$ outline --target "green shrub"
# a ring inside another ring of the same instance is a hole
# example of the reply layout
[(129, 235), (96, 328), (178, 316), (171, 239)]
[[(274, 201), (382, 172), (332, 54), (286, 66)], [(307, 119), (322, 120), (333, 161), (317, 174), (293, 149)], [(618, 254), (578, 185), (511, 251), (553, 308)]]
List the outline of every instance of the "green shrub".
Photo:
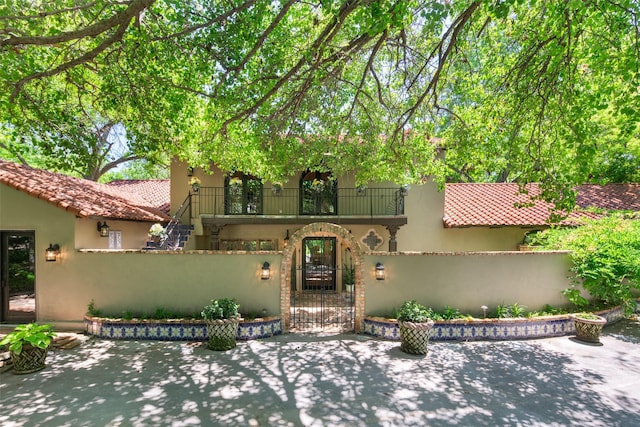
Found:
[(414, 300), (410, 300), (403, 303), (398, 311), (396, 316), (399, 321), (404, 321), (417, 323), (424, 322), (428, 321), (430, 318), (430, 314), (433, 314), (423, 305), (418, 303)]
[(13, 332), (6, 335), (0, 343), (0, 347), (8, 344), (9, 350), (19, 355), (22, 351), (23, 346), (29, 345), (43, 349), (46, 349), (50, 344), (55, 335), (50, 324), (45, 324), (39, 325), (35, 323), (30, 323), (16, 326)]
[(640, 220), (630, 219), (623, 214), (617, 213), (600, 219), (585, 221), (584, 225), (576, 228), (550, 229), (540, 233), (537, 239), (545, 248), (557, 250), (570, 250), (573, 265), (571, 269), (574, 277), (574, 285), (562, 293), (579, 309), (585, 307), (588, 302), (576, 287), (581, 285), (594, 299), (608, 305), (624, 304), (629, 310), (633, 301), (632, 288), (640, 288)]
[(238, 318), (239, 314), (238, 310), (240, 306), (235, 300), (227, 298), (220, 299), (213, 299), (210, 304), (204, 307), (203, 311), (201, 313), (202, 318), (209, 320)]
[(459, 318), (463, 317), (458, 309), (450, 307), (451, 306), (446, 306), (442, 314), (442, 318), (445, 320), (450, 320)]
[(88, 303), (87, 308), (87, 314), (90, 316), (94, 317), (98, 317), (101, 315), (101, 311), (98, 309), (96, 309), (94, 300), (93, 299)]

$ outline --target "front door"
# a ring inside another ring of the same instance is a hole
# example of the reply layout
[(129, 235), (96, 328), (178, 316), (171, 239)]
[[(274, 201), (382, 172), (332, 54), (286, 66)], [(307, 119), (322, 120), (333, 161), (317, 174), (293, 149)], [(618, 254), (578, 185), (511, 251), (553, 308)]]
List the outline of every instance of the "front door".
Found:
[(0, 321), (7, 323), (28, 323), (36, 320), (35, 305), (35, 233), (31, 231), (6, 231), (0, 233)]

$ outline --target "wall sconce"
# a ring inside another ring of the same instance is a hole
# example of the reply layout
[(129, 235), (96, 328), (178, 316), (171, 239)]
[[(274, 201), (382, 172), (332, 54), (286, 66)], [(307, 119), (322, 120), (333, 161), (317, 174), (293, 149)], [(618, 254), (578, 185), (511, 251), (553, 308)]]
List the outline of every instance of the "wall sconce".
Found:
[(287, 228), (286, 233), (286, 235), (284, 239), (284, 247), (285, 249), (288, 245), (290, 238), (289, 234), (289, 230)]
[(99, 220), (97, 224), (97, 229), (100, 235), (100, 237), (109, 237), (109, 227), (105, 220), (105, 222), (101, 223)]
[(377, 262), (375, 269), (375, 276), (377, 280), (385, 280), (385, 269), (384, 265), (380, 262)]
[(187, 169), (187, 176), (191, 177), (192, 176), (193, 176), (194, 171), (194, 167), (190, 166)]
[(261, 269), (261, 279), (264, 280), (269, 280), (270, 278), (270, 265), (268, 262), (264, 262)]
[(49, 247), (46, 249), (45, 254), (45, 260), (48, 262), (56, 262), (58, 257), (60, 254), (60, 246), (57, 244), (52, 244), (50, 243)]

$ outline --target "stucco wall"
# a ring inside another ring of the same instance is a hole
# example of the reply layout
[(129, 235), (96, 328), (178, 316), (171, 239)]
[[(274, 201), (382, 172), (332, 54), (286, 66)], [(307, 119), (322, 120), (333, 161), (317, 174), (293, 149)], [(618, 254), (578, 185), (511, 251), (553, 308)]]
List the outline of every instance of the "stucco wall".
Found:
[[(149, 229), (153, 223), (147, 222), (126, 221), (106, 220), (109, 227), (110, 231), (121, 231), (122, 243), (121, 249), (140, 249), (146, 245)], [(97, 230), (97, 219), (77, 218), (76, 223), (75, 249), (109, 249), (109, 238), (101, 237)]]
[[(569, 286), (568, 272), (570, 261), (568, 254), (560, 252), (485, 252), (481, 253), (416, 253), (402, 254), (380, 253), (365, 255), (365, 268), (366, 292), (365, 313), (372, 315), (383, 315), (400, 306), (403, 301), (413, 299), (437, 310), (441, 310), (448, 305), (464, 312), (479, 315), (482, 304), (488, 306), (491, 312), (499, 304), (523, 304), (530, 310), (538, 310), (546, 304), (557, 306), (567, 305), (567, 300), (560, 292)], [(381, 261), (385, 267), (386, 280), (380, 281), (374, 279), (374, 265)]]
[[(4, 185), (0, 183), (0, 231), (34, 231), (36, 247), (35, 274), (36, 304), (36, 313), (47, 312), (46, 306), (54, 304), (64, 304), (64, 296), (67, 292), (60, 292), (59, 285), (66, 282), (66, 278), (60, 272), (59, 266), (73, 258), (74, 250), (74, 232), (75, 220), (74, 215), (45, 201), (33, 197)], [(61, 249), (60, 260), (55, 263), (45, 261), (45, 250), (51, 244), (59, 244)]]
[[(269, 253), (236, 254), (218, 253), (192, 253), (88, 252), (80, 251), (71, 255), (61, 263), (55, 263), (52, 274), (55, 278), (47, 294), (46, 303), (41, 306), (38, 315), (40, 320), (80, 321), (87, 308), (87, 304), (93, 299), (97, 308), (108, 314), (120, 314), (125, 311), (153, 313), (159, 307), (182, 312), (198, 312), (213, 298), (229, 297), (237, 299), (243, 312), (267, 310), (269, 314), (279, 313), (279, 254)], [(272, 276), (271, 280), (260, 280), (260, 268), (265, 261), (271, 264)]]
[[(241, 303), (243, 312), (267, 310), (268, 314), (280, 314), (280, 270), (281, 255), (277, 253), (227, 253), (223, 252), (165, 253), (119, 253), (79, 252), (70, 254), (49, 268), (47, 289), (41, 296), (39, 320), (80, 320), (92, 298), (97, 307), (107, 313), (118, 314), (125, 310), (152, 312), (159, 307), (188, 312), (198, 312), (211, 298), (234, 297)], [(479, 316), (481, 304), (494, 311), (498, 304), (523, 304), (530, 310), (540, 309), (546, 304), (560, 306), (567, 303), (560, 291), (568, 286), (567, 274), (569, 263), (568, 254), (558, 253), (515, 253), (371, 253), (364, 257), (365, 315), (389, 314), (405, 300), (414, 299), (438, 310), (448, 305)], [(271, 279), (265, 282), (259, 278), (260, 267), (265, 260), (271, 264)], [(385, 281), (374, 280), (374, 267), (377, 261), (384, 263), (386, 274)]]

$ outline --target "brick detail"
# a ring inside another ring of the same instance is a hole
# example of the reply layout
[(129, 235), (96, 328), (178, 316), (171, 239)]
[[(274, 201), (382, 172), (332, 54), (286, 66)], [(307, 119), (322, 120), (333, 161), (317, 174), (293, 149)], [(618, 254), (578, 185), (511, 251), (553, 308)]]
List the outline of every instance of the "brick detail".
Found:
[(283, 252), (282, 260), (280, 268), (281, 279), (280, 277), (281, 291), (280, 310), (284, 331), (288, 331), (290, 326), (291, 277), (292, 256), (298, 245), (305, 237), (337, 237), (350, 247), (355, 271), (354, 307), (355, 311), (354, 322), (356, 333), (362, 333), (364, 325), (365, 297), (364, 280), (364, 249), (350, 231), (338, 225), (329, 223), (312, 223), (296, 231), (291, 237), (289, 243)]

